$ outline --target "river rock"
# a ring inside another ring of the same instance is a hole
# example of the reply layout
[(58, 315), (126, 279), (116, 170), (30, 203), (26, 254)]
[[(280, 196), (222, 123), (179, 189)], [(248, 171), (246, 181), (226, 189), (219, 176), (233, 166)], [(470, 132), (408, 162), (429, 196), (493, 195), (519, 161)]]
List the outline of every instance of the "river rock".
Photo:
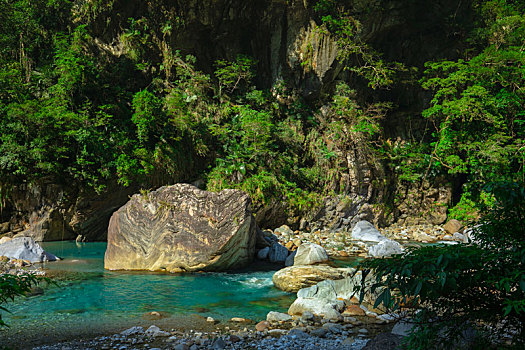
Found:
[(400, 243), (393, 240), (384, 240), (373, 246), (369, 248), (368, 253), (371, 257), (388, 257), (395, 254), (400, 254), (403, 252), (403, 248)]
[(288, 314), (293, 315), (301, 315), (305, 312), (310, 312), (315, 315), (323, 317), (327, 319), (337, 319), (341, 317), (341, 311), (343, 311), (345, 303), (341, 300), (314, 299), (310, 298), (304, 298), (298, 297), (292, 304), (288, 310)]
[(204, 191), (188, 184), (177, 184), (172, 186), (165, 186), (146, 194), (135, 194), (130, 201), (112, 215), (108, 230), (108, 244), (105, 256), (105, 268), (111, 270), (123, 269), (132, 270), (165, 270), (170, 272), (191, 271), (222, 271), (243, 266), (253, 259), (255, 247), (255, 221), (251, 211), (251, 201), (247, 194), (238, 190), (224, 190), (218, 193)]
[(351, 275), (354, 270), (346, 268), (335, 268), (324, 265), (316, 265), (314, 266), (307, 265), (303, 266), (293, 266), (287, 267), (276, 272), (273, 277), (273, 282), (276, 287), (287, 292), (296, 292), (303, 288), (315, 285), (319, 282), (329, 279), (334, 280), (342, 279)]
[(270, 262), (275, 262), (284, 263), (286, 260), (288, 256), (288, 250), (284, 246), (277, 242), (275, 242), (271, 245), (268, 256)]
[(394, 334), (386, 333), (381, 333), (376, 336), (367, 342), (366, 346), (361, 349), (366, 350), (391, 350), (400, 349), (403, 341), (403, 337)]
[(323, 263), (329, 261), (328, 254), (324, 248), (317, 244), (309, 243), (300, 245), (294, 259), (294, 265), (311, 265), (319, 263)]
[(388, 239), (380, 233), (375, 227), (374, 225), (367, 221), (362, 220), (356, 223), (352, 230), (352, 239), (356, 240), (374, 242), (380, 242)]
[(271, 311), (267, 314), (267, 322), (272, 322), (274, 323), (291, 321), (292, 319), (292, 317), (290, 315), (283, 313)]
[(45, 252), (39, 244), (35, 242), (33, 238), (29, 237), (17, 237), (1, 244), (0, 245), (0, 256), (6, 256), (13, 259), (17, 259), (30, 261), (32, 263), (37, 263), (49, 261), (55, 261), (59, 259), (55, 255)]
[(463, 224), (459, 221), (455, 219), (452, 219), (448, 221), (443, 227), (446, 232), (450, 234), (453, 234), (460, 231), (463, 226)]
[(147, 336), (156, 337), (165, 337), (170, 336), (170, 333), (165, 331), (162, 331), (158, 326), (152, 325), (145, 331), (145, 333)]

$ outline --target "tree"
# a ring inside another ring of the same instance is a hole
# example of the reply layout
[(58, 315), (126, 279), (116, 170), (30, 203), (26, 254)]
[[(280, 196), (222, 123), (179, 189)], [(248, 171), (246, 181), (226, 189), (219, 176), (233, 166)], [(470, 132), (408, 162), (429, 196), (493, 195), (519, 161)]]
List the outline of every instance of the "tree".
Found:
[(359, 265), (365, 276), (373, 272), (374, 278), (371, 284), (362, 284), (359, 289), (362, 296), (368, 292), (380, 292), (374, 306), (382, 304), (391, 310), (402, 309), (410, 313), (416, 325), (406, 344), (411, 348), (418, 349), (435, 348), (439, 343), (444, 348), (455, 347), (465, 329), (476, 327), (482, 336), (495, 340), (501, 340), (500, 334), (507, 334), (516, 346), (523, 346), (525, 342), (525, 244), (524, 240), (525, 216), (525, 189), (522, 184), (504, 182), (491, 184), (485, 187), (485, 192), (490, 193), (493, 201), (490, 207), (483, 208), (484, 215), (473, 232), (474, 241), (469, 244), (416, 248), (391, 258), (368, 260)]

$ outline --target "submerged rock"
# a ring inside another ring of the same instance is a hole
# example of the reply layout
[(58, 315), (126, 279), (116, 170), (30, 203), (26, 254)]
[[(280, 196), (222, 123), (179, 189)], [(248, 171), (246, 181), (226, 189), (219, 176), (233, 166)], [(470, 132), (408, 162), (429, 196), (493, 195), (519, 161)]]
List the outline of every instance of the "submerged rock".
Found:
[(26, 260), (32, 263), (36, 263), (50, 261), (55, 261), (59, 259), (55, 255), (45, 252), (39, 244), (35, 242), (33, 238), (29, 237), (17, 237), (1, 244), (0, 245), (0, 256), (5, 256), (13, 259), (17, 259)]
[(224, 190), (218, 193), (204, 191), (187, 184), (178, 184), (171, 186), (165, 186), (147, 194), (135, 194), (130, 201), (112, 215), (108, 230), (108, 245), (105, 255), (105, 268), (112, 270), (120, 269), (137, 270), (163, 270), (171, 272), (192, 271), (222, 271), (243, 266), (253, 260), (255, 248), (255, 221), (251, 211), (251, 201), (247, 194), (238, 190)]

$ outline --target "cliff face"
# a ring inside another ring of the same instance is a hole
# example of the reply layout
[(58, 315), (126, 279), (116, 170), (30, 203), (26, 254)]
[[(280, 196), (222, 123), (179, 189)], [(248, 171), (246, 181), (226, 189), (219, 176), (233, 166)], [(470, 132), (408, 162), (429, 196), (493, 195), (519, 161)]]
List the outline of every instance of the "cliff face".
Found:
[[(336, 81), (345, 80), (351, 87), (361, 91), (360, 95), (364, 102), (373, 100), (366, 88), (366, 83), (345, 71), (338, 61), (339, 49), (335, 38), (322, 29), (320, 16), (314, 11), (315, 1), (303, 0), (228, 0), (128, 1), (116, 0), (105, 5), (90, 17), (87, 22), (96, 45), (110, 56), (119, 57), (127, 52), (122, 37), (130, 25), (130, 19), (146, 18), (153, 23), (170, 26), (169, 45), (185, 54), (193, 54), (197, 59), (196, 67), (208, 74), (215, 70), (214, 62), (219, 59), (234, 60), (240, 53), (257, 59), (257, 86), (268, 89), (280, 80), (287, 81), (296, 92), (307, 100), (316, 103), (333, 90)], [(310, 217), (310, 228), (322, 227), (339, 228), (360, 219), (366, 219), (383, 224), (399, 219), (409, 222), (431, 221), (437, 224), (446, 218), (446, 205), (451, 199), (450, 188), (425, 184), (422, 189), (401, 188), (389, 175), (381, 164), (371, 159), (357, 140), (341, 146), (345, 153), (341, 160), (349, 172), (340, 175), (345, 195), (326, 198), (324, 205)], [(454, 56), (462, 33), (450, 31), (456, 15), (466, 9), (456, 1), (444, 0), (429, 4), (414, 0), (364, 1), (347, 1), (350, 10), (362, 21), (361, 39), (383, 54), (385, 60), (402, 62), (409, 66), (422, 67), (426, 60)], [(21, 186), (13, 191), (12, 216), (9, 224), (1, 226), (2, 231), (25, 232), (40, 240), (72, 239), (81, 234), (89, 240), (105, 239), (105, 231), (111, 213), (126, 202), (128, 197), (136, 188), (124, 188), (114, 185), (100, 195), (53, 184), (42, 184), (31, 189)], [(423, 127), (410, 119), (411, 113), (416, 113), (424, 107), (425, 95), (417, 86), (395, 86), (376, 95), (395, 104), (396, 108), (384, 118), (385, 132), (390, 139), (402, 139), (411, 133), (419, 133)], [(284, 218), (281, 206), (277, 204), (272, 208), (259, 208), (258, 222), (264, 226), (274, 226), (287, 222), (299, 225), (300, 218)], [(383, 217), (384, 207), (377, 204), (391, 199), (397, 193), (396, 208), (390, 218)]]

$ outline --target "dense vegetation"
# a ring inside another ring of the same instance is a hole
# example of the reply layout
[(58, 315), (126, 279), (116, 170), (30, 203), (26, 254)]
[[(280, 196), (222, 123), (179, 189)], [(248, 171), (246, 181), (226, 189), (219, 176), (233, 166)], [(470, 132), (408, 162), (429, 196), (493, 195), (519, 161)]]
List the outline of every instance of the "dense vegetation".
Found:
[[(217, 60), (207, 74), (195, 68), (199, 58), (183, 54), (170, 44), (173, 34), (185, 28), (184, 18), (160, 1), (148, 1), (148, 13), (128, 19), (121, 35), (118, 55), (100, 44), (92, 31), (98, 15), (110, 9), (114, 2), (54, 0), (0, 0), (0, 210), (8, 203), (10, 189), (22, 183), (33, 183), (47, 179), (101, 192), (114, 180), (122, 186), (137, 184), (144, 187), (203, 178), (208, 189), (240, 188), (250, 193), (257, 206), (273, 202), (287, 202), (290, 216), (306, 215), (326, 194), (347, 193), (343, 176), (349, 169), (343, 158), (356, 144), (370, 162), (386, 171), (376, 180), (378, 185), (388, 176), (403, 184), (419, 183), (441, 177), (460, 184), (460, 193), (449, 216), (470, 221), (485, 213), (477, 232), (478, 245), (415, 250), (392, 260), (372, 262), (367, 266), (388, 279), (377, 279), (377, 287), (389, 287), (379, 301), (389, 305), (414, 296), (425, 308), (418, 316), (424, 326), (410, 341), (421, 348), (437, 334), (430, 320), (440, 319), (440, 325), (465, 325), (465, 319), (480, 321), (486, 326), (508, 321), (517, 330), (517, 342), (523, 342), (523, 333), (517, 322), (523, 322), (524, 309), (523, 186), (525, 182), (525, 2), (517, 0), (467, 1), (465, 18), (448, 18), (462, 35), (460, 49), (452, 58), (428, 61), (422, 69), (384, 58), (380, 48), (367, 43), (361, 36), (362, 23), (383, 1), (363, 5), (352, 1), (320, 0), (311, 9), (321, 32), (333, 34), (340, 49), (339, 60), (347, 78), (314, 100), (304, 100), (290, 81), (278, 80), (271, 86), (255, 86), (257, 57), (240, 56)], [(410, 117), (426, 127), (404, 139), (391, 139), (385, 129), (385, 118), (397, 111), (389, 90), (408, 85), (426, 107)], [(462, 327), (448, 327), (447, 333), (457, 332)], [(21, 281), (7, 287), (25, 288)], [(0, 296), (11, 298), (12, 288)]]

